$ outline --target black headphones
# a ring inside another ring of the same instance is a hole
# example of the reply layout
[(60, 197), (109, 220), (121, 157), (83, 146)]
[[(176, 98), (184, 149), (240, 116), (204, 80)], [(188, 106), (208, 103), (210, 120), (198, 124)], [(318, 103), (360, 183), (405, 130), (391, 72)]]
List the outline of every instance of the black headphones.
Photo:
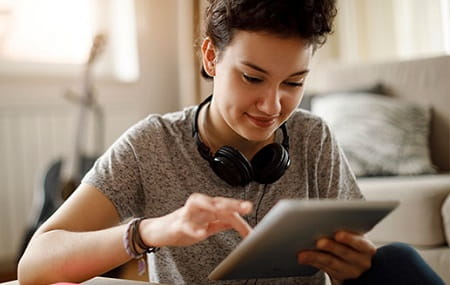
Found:
[(192, 125), (192, 133), (199, 152), (202, 157), (207, 160), (215, 173), (222, 179), (232, 186), (244, 186), (253, 181), (263, 184), (267, 184), (274, 183), (283, 175), (290, 165), (289, 151), (289, 139), (286, 126), (283, 123), (280, 127), (283, 133), (283, 139), (282, 144), (276, 143), (272, 143), (262, 148), (253, 158), (251, 162), (238, 150), (230, 146), (224, 146), (217, 150), (216, 154), (212, 154), (208, 146), (203, 143), (198, 133), (198, 118), (201, 108), (212, 100), (212, 94), (202, 102), (197, 107)]

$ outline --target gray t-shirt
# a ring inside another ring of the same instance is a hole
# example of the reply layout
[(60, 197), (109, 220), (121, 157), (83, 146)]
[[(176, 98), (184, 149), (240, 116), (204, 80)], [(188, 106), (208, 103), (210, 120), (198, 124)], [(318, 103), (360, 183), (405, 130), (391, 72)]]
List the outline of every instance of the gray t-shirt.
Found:
[[(165, 215), (183, 206), (188, 197), (196, 191), (212, 196), (230, 197), (252, 201), (255, 206), (253, 212), (246, 218), (251, 226), (255, 226), (278, 200), (286, 198), (315, 199), (319, 198), (354, 199), (362, 199), (361, 194), (346, 160), (327, 126), (320, 118), (302, 110), (296, 110), (286, 124), (290, 140), (289, 154), (291, 161), (290, 167), (278, 181), (269, 185), (263, 185), (253, 182), (244, 187), (231, 187), (218, 177), (198, 152), (192, 134), (192, 121), (196, 110), (192, 106), (181, 111), (162, 115), (151, 115), (129, 129), (101, 156), (84, 178), (83, 182), (94, 186), (104, 193), (114, 204), (122, 220), (132, 217), (157, 217)], [(209, 281), (207, 276), (220, 261), (226, 257), (241, 239), (236, 232), (230, 230), (213, 236), (197, 244), (187, 247), (165, 247), (156, 253), (149, 255), (151, 281), (172, 284), (246, 284), (245, 281)], [(324, 284), (324, 275), (320, 271), (312, 277), (269, 279), (259, 279), (256, 284)], [(283, 138), (281, 131), (277, 131), (276, 141), (281, 142)], [(248, 284), (254, 284), (254, 279)]]

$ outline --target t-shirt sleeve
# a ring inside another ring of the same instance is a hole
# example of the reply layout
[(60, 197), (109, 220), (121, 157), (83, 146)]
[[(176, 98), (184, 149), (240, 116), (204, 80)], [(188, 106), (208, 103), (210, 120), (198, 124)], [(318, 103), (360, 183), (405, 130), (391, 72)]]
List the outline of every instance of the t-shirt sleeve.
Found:
[(320, 120), (312, 130), (311, 135), (314, 139), (315, 143), (310, 143), (310, 153), (316, 153), (315, 158), (309, 162), (315, 164), (311, 166), (315, 171), (315, 177), (320, 198), (337, 199), (363, 199), (363, 196), (357, 184), (356, 179), (350, 167), (344, 154), (329, 127), (325, 122)]
[(145, 199), (142, 188), (142, 182), (140, 174), (140, 167), (138, 163), (136, 149), (139, 145), (140, 135), (142, 123), (138, 123), (122, 135), (95, 163), (82, 180), (81, 182), (94, 186), (107, 196), (112, 202), (117, 210), (119, 215), (122, 220), (134, 216), (143, 216), (143, 202)]

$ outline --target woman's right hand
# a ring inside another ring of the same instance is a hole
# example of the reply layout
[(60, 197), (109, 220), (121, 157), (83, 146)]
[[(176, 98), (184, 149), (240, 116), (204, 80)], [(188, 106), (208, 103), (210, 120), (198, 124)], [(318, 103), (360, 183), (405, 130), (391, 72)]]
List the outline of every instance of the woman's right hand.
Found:
[(142, 221), (140, 225), (140, 231), (142, 239), (146, 245), (155, 247), (170, 246), (188, 246), (199, 242), (221, 231), (232, 229), (236, 230), (242, 237), (246, 237), (252, 229), (249, 225), (241, 216), (248, 214), (252, 211), (252, 206), (251, 202), (221, 197), (212, 197), (198, 193), (193, 193), (187, 200), (184, 206), (169, 214), (158, 218), (150, 218)]

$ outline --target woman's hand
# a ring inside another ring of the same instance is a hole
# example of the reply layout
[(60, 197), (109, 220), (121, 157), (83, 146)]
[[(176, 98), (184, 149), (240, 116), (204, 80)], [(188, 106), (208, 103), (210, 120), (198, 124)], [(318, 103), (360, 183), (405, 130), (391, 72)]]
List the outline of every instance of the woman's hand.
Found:
[(241, 216), (248, 214), (252, 211), (252, 203), (245, 201), (220, 197), (210, 197), (204, 194), (194, 193), (187, 200), (184, 206), (173, 212), (165, 216), (158, 218), (143, 220), (140, 226), (141, 237), (146, 245), (157, 247), (166, 246), (188, 246), (201, 241), (221, 231), (229, 229), (234, 229), (243, 237), (247, 236), (252, 229), (248, 224)]
[(316, 244), (317, 250), (305, 251), (299, 253), (298, 257), (299, 263), (316, 267), (327, 273), (334, 281), (340, 281), (357, 278), (371, 267), (371, 260), (376, 251), (375, 245), (363, 235), (356, 234), (348, 232), (340, 231), (335, 234), (334, 239), (322, 238), (318, 240)]

